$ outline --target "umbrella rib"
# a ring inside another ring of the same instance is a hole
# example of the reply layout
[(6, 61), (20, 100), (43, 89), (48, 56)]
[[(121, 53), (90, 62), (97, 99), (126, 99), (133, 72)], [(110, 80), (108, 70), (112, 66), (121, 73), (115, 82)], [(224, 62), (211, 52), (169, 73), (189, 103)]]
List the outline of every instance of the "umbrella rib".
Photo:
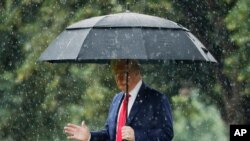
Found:
[(188, 36), (190, 39), (191, 40), (195, 39), (196, 43), (194, 42), (192, 42), (196, 48), (197, 48), (200, 53), (204, 58), (206, 61), (210, 61), (210, 60), (207, 56), (203, 49), (201, 49), (205, 46), (200, 42), (199, 41), (194, 35), (191, 34), (193, 33), (187, 32), (185, 33), (189, 35)]
[[(63, 57), (65, 52), (61, 52), (58, 56), (58, 58), (56, 59), (62, 58), (62, 55)], [(69, 42), (67, 44), (65, 48), (68, 48), (69, 44), (72, 42), (73, 38), (71, 38)]]
[(79, 59), (79, 55), (80, 55), (82, 49), (83, 49), (82, 45), (83, 47), (84, 42), (88, 37), (89, 33), (92, 31), (91, 28), (88, 30), (88, 34), (87, 32), (86, 36), (83, 41), (80, 49), (78, 53), (76, 58), (75, 59), (75, 60), (80, 61)]

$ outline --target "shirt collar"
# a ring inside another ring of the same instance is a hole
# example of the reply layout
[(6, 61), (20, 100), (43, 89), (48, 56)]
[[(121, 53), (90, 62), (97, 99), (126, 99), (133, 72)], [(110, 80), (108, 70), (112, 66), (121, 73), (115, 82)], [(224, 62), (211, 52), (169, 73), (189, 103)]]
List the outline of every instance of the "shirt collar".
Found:
[(136, 97), (142, 84), (142, 80), (140, 80), (136, 85), (129, 93), (131, 96), (132, 97)]

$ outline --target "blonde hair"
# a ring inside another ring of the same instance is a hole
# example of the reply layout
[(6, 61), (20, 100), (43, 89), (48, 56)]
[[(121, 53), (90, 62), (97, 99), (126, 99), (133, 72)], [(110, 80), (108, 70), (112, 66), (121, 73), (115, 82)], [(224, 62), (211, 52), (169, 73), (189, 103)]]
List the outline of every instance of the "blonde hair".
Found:
[(111, 63), (112, 71), (114, 72), (121, 66), (126, 66), (128, 63), (128, 71), (136, 71), (140, 72), (140, 65), (138, 61), (136, 60), (130, 59), (126, 60), (128, 59), (119, 59), (117, 60), (112, 60)]

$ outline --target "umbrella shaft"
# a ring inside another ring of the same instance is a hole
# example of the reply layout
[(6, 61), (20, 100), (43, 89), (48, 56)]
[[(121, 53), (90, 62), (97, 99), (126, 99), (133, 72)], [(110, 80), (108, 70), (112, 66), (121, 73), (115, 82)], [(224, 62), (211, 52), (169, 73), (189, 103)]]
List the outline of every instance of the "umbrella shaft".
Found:
[[(128, 81), (129, 69), (128, 64), (129, 66), (129, 61), (127, 58), (126, 63), (127, 61), (126, 66), (126, 93), (125, 91), (126, 95), (128, 95)], [(129, 96), (127, 96), (125, 97), (127, 102), (126, 109), (126, 125), (127, 125), (128, 111), (128, 104)]]

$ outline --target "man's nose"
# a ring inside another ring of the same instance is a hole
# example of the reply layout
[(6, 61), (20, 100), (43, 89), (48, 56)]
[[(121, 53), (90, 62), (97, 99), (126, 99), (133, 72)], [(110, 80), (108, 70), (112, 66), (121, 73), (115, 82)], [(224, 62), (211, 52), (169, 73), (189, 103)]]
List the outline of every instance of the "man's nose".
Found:
[(118, 74), (117, 79), (122, 80), (126, 79), (126, 75), (124, 73), (123, 75), (119, 75)]

